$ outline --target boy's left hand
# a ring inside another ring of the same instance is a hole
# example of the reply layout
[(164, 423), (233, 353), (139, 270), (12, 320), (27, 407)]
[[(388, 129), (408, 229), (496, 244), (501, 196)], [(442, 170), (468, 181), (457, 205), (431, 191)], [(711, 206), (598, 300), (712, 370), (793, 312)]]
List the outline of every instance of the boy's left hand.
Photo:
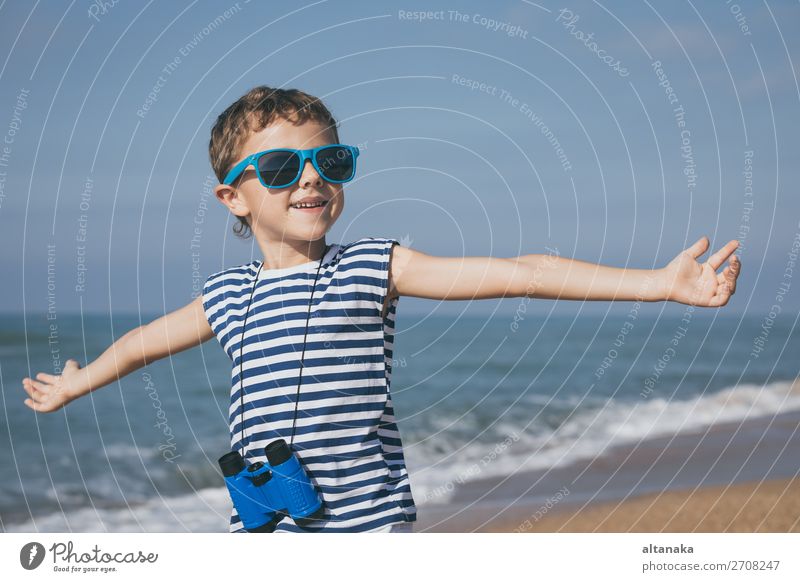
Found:
[[(696, 260), (707, 251), (709, 246), (708, 238), (703, 236), (689, 248), (683, 251), (665, 267), (661, 270), (662, 286), (665, 300), (705, 307), (718, 307), (726, 305), (731, 295), (735, 293), (736, 281), (741, 269), (741, 262), (734, 252), (738, 247), (738, 240), (732, 240), (715, 253), (702, 265)], [(720, 274), (717, 270), (730, 257), (730, 263)]]

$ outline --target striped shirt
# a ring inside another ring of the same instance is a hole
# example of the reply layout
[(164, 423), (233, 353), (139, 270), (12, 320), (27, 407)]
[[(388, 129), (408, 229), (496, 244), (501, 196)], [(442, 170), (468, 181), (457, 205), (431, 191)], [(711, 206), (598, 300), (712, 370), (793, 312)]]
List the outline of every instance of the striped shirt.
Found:
[[(389, 262), (394, 239), (367, 237), (345, 245), (331, 244), (323, 259), (314, 293), (307, 335), (293, 449), (322, 498), (326, 516), (312, 526), (300, 527), (287, 515), (275, 531), (338, 531), (357, 532), (382, 530), (395, 523), (416, 521), (416, 514), (390, 394), (394, 329), (398, 297), (391, 300), (384, 316), (382, 310), (388, 287)], [(265, 461), (264, 447), (278, 437), (290, 442), (304, 336), (312, 288), (320, 260), (281, 269), (261, 269), (246, 324), (243, 349), (240, 353), (243, 321), (260, 260), (210, 275), (203, 286), (203, 307), (210, 326), (232, 362), (232, 387), (229, 414), (232, 450), (241, 451), (248, 462)], [(234, 507), (230, 521), (230, 532), (244, 531)], [(244, 368), (244, 411), (241, 404), (240, 357)]]

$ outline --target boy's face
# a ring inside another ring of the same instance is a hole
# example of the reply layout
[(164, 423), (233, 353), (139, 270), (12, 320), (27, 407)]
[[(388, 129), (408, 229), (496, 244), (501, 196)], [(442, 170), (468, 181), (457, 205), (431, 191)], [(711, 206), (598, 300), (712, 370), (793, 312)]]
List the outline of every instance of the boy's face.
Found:
[[(217, 197), (236, 215), (248, 218), (252, 231), (258, 240), (266, 242), (287, 241), (313, 241), (324, 237), (341, 214), (344, 206), (343, 185), (330, 183), (322, 179), (311, 163), (307, 160), (300, 179), (289, 187), (275, 189), (263, 187), (252, 164), (247, 170), (233, 185), (218, 185), (215, 189)], [(274, 148), (308, 149), (336, 142), (334, 132), (318, 122), (310, 120), (298, 125), (279, 117), (262, 130), (251, 135), (240, 152), (237, 161), (255, 153)], [(293, 208), (292, 205), (309, 196), (320, 197), (328, 201), (321, 209), (308, 210)]]

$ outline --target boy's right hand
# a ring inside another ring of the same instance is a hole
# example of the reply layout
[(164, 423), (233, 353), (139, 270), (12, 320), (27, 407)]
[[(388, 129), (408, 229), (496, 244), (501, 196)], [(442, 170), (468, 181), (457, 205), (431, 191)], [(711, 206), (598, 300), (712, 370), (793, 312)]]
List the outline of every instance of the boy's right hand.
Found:
[(86, 391), (81, 389), (85, 374), (76, 360), (71, 359), (66, 361), (62, 374), (58, 376), (44, 373), (38, 373), (35, 380), (28, 378), (23, 379), (23, 387), (30, 397), (24, 401), (25, 405), (37, 412), (49, 412), (56, 411), (83, 394)]
[(36, 374), (36, 380), (23, 378), (23, 387), (30, 397), (24, 401), (25, 405), (37, 412), (51, 412), (59, 409), (73, 400), (123, 377), (131, 372), (155, 361), (198, 345), (215, 336), (208, 322), (204, 311), (203, 296), (199, 295), (184, 307), (128, 332), (118, 339), (95, 360), (82, 369), (76, 360), (67, 360), (60, 376), (42, 373)]

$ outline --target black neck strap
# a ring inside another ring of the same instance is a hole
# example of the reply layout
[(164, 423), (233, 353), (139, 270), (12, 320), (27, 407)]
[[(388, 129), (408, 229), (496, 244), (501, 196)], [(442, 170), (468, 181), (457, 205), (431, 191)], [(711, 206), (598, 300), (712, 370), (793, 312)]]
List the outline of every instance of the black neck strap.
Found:
[[(251, 291), (243, 323), (243, 328), (241, 336), (239, 352), (240, 364), (240, 372), (239, 376), (240, 386), (240, 408), (241, 430), (240, 444), (242, 457), (245, 458), (245, 452), (244, 429), (245, 425), (244, 412), (244, 393), (245, 387), (243, 371), (243, 354), (244, 338), (248, 316), (261, 271), (264, 263), (262, 261), (257, 271)], [(304, 358), (311, 308), (313, 301), (313, 296), (321, 267), (325, 256), (326, 256), (331, 245), (326, 245), (319, 263), (312, 288), (310, 297), (304, 334), (300, 365), (300, 370), (295, 400), (295, 404), (291, 436), (289, 445), (292, 446), (295, 433), (300, 391), (303, 369)]]

